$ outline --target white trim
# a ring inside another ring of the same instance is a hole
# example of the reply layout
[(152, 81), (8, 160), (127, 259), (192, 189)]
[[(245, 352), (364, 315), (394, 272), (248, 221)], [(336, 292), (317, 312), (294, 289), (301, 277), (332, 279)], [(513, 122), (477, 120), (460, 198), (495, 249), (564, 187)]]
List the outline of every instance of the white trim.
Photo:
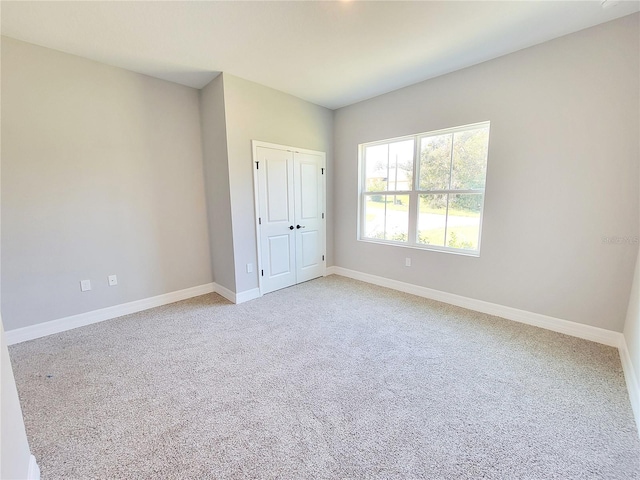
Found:
[(235, 295), (236, 299), (235, 303), (238, 304), (258, 298), (260, 298), (262, 295), (259, 288), (256, 288), (240, 292)]
[(257, 268), (256, 272), (258, 275), (258, 287), (260, 294), (262, 294), (263, 286), (262, 278), (259, 273), (262, 268), (261, 231), (260, 216), (259, 182), (258, 169), (253, 166), (258, 158), (257, 149), (261, 146), (269, 146), (270, 144), (252, 139), (252, 170), (254, 193), (254, 209), (256, 240), (256, 246)]
[(216, 294), (217, 293), (226, 299), (235, 304), (236, 303), (236, 294), (230, 290), (223, 286), (216, 283), (214, 283), (213, 286), (213, 290)]
[(314, 154), (319, 154), (326, 155), (326, 152), (323, 152), (294, 146), (279, 144), (272, 143), (258, 140), (252, 140), (252, 148), (262, 147), (274, 149), (279, 150), (286, 150), (299, 153)]
[(168, 293), (148, 298), (91, 311), (50, 321), (8, 331), (5, 332), (7, 344), (11, 345), (80, 327), (134, 313), (198, 296), (214, 292), (214, 283), (206, 284)]
[(427, 298), (515, 321), (580, 338), (615, 347), (619, 347), (623, 337), (621, 333), (548, 316), (488, 302), (394, 280), (334, 266), (328, 268), (335, 274)]
[(413, 244), (401, 243), (397, 241), (379, 239), (375, 239), (364, 237), (356, 239), (360, 242), (370, 243), (380, 245), (384, 245), (408, 249), (424, 250), (441, 253), (459, 255), (479, 258), (480, 256), (479, 250), (471, 250), (457, 249), (449, 247), (444, 247), (429, 245), (422, 246), (417, 244)]
[(27, 476), (27, 480), (40, 480), (40, 470), (35, 458), (34, 455), (30, 455), (30, 457)]
[(624, 336), (623, 336), (620, 342), (619, 348), (620, 356), (625, 378), (631, 405), (637, 425), (639, 438), (640, 436), (640, 385), (638, 381), (638, 378), (634, 369)]
[(237, 293), (235, 293), (225, 287), (214, 283), (214, 291), (222, 296), (234, 304), (238, 304), (258, 298), (262, 296), (259, 288), (256, 288)]

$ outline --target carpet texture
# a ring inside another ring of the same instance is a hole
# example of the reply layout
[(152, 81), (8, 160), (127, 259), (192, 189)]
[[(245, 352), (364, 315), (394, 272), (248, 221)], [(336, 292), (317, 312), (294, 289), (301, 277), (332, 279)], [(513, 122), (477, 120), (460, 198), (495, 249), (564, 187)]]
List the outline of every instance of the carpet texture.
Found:
[(332, 275), (234, 306), (215, 293), (12, 346), (10, 350), (31, 448), (42, 470), (42, 479), (138, 478), (189, 479), (219, 478), (344, 479), (396, 478), (409, 479), (631, 479), (640, 477), (640, 446), (617, 350), (613, 348)]

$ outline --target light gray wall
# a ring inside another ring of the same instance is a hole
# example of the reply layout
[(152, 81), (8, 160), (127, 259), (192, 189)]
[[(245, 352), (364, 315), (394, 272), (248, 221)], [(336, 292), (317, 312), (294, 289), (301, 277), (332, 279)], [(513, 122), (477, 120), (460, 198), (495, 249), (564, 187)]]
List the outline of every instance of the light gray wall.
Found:
[(235, 275), (229, 176), (229, 168), (227, 152), (226, 127), (226, 120), (224, 98), (223, 76), (219, 75), (200, 91), (200, 103), (203, 149), (203, 157), (206, 187), (209, 234), (213, 276), (215, 283), (235, 292)]
[(0, 421), (1, 425), (0, 440), (1, 451), (0, 466), (0, 479), (25, 479), (29, 468), (30, 452), (25, 430), (22, 413), (5, 338), (4, 328), (0, 319), (1, 353), (1, 390)]
[[(638, 249), (632, 286), (629, 301), (624, 329), (625, 342), (630, 356), (633, 369), (633, 374), (635, 375), (636, 385), (640, 385), (640, 245), (638, 245)], [(640, 431), (640, 405), (633, 405), (637, 423)], [(630, 384), (627, 388), (631, 388)], [(640, 144), (640, 137), (638, 141)]]
[[(27, 478), (31, 453), (26, 434), (23, 417), (5, 337), (4, 324), (0, 314), (0, 479), (18, 479)], [(0, 133), (0, 145), (1, 143), (1, 131)]]
[[(625, 342), (630, 356), (636, 383), (636, 385), (640, 385), (640, 244), (639, 246), (635, 266), (635, 270), (631, 290), (624, 329)], [(639, 430), (640, 430), (640, 405), (632, 405), (634, 408)], [(631, 384), (627, 386), (631, 389)]]
[(327, 266), (333, 263), (332, 194), (333, 186), (331, 174), (332, 167), (332, 111), (276, 90), (223, 73), (231, 196), (236, 280), (236, 292), (242, 292), (258, 287), (258, 268), (252, 273), (246, 273), (246, 263), (257, 265), (252, 153), (251, 140), (257, 140), (326, 152), (328, 173), (327, 188)]
[[(207, 226), (201, 144), (198, 91), (41, 47), (2, 38), (2, 314), (8, 330), (212, 282)], [(79, 280), (90, 279), (94, 290), (81, 294)], [(118, 274), (119, 286), (108, 287), (107, 275)]]
[(31, 455), (24, 425), (24, 421), (12, 368), (4, 332), (4, 323), (0, 314), (0, 478), (27, 478), (29, 471), (29, 462)]
[[(635, 272), (629, 302), (624, 330), (625, 341), (628, 349), (636, 378), (637, 384), (640, 385), (640, 248), (639, 250), (635, 268)], [(640, 418), (639, 411), (636, 415)]]
[(1, 356), (0, 361), (1, 375), (0, 422), (1, 426), (0, 439), (0, 479), (25, 479), (29, 468), (30, 452), (25, 430), (22, 413), (5, 338), (4, 327), (0, 318)]
[[(637, 247), (633, 245), (604, 243), (601, 238), (638, 236), (639, 112), (639, 18), (636, 14), (536, 46), (510, 55), (337, 110), (334, 119), (335, 164), (334, 175), (335, 231), (335, 264), (342, 267), (611, 330), (623, 331)], [(481, 253), (480, 258), (357, 242), (358, 167), (357, 148), (360, 143), (487, 120), (492, 121)], [(412, 267), (404, 267), (404, 257), (412, 257)]]

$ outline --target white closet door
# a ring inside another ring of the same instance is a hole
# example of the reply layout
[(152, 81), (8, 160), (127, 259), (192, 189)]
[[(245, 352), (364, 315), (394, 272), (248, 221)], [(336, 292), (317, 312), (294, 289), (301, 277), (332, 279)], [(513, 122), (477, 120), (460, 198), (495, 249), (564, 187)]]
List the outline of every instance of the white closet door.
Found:
[(290, 151), (261, 147), (257, 147), (258, 176), (259, 214), (260, 220), (259, 231), (261, 255), (261, 279), (262, 293), (266, 293), (292, 285), (296, 284), (296, 231), (294, 225), (294, 218), (293, 155)]
[(325, 154), (321, 152), (307, 151), (260, 142), (254, 142), (255, 182), (258, 217), (258, 233), (260, 273), (260, 289), (262, 294), (322, 276), (325, 271), (325, 217), (324, 213), (325, 197), (324, 166)]
[(322, 276), (324, 272), (324, 219), (322, 218), (324, 201), (323, 197), (324, 183), (322, 176), (322, 172), (324, 165), (324, 158), (319, 154), (301, 153), (295, 152), (294, 157), (294, 176), (296, 243), (296, 270), (298, 283)]

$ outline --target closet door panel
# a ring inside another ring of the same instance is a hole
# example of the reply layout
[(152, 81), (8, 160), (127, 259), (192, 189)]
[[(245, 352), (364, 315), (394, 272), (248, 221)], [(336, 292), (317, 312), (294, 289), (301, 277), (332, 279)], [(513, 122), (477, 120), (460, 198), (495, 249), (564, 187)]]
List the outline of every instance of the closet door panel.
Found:
[(294, 157), (294, 183), (296, 227), (296, 262), (297, 282), (301, 282), (322, 276), (324, 272), (324, 221), (323, 217), (324, 193), (324, 181), (322, 173), (324, 166), (324, 157), (317, 154), (301, 153), (295, 152)]
[(290, 151), (261, 147), (257, 147), (257, 167), (260, 228), (259, 229), (259, 243), (261, 251), (261, 279), (262, 293), (266, 293), (295, 284), (296, 280), (296, 242), (294, 225), (295, 199), (293, 185), (293, 155)]

